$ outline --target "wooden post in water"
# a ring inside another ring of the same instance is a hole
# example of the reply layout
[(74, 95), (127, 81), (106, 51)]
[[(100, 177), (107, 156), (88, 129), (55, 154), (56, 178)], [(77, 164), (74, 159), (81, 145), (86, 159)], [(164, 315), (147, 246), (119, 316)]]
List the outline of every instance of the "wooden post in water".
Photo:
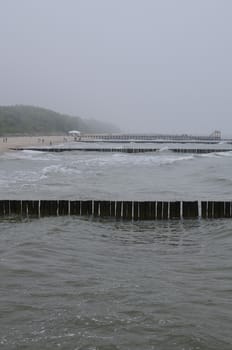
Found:
[(123, 218), (126, 219), (132, 219), (132, 202), (130, 201), (124, 201), (123, 204)]
[(178, 201), (174, 202), (170, 202), (170, 211), (169, 218), (172, 219), (180, 219), (180, 202)]
[(119, 218), (117, 219), (121, 218), (122, 206), (122, 202), (120, 201), (116, 201), (116, 218)]
[(206, 201), (202, 201), (201, 204), (201, 217), (206, 219), (208, 216), (208, 203)]
[(67, 200), (59, 200), (58, 205), (58, 209), (59, 207), (58, 212), (59, 216), (65, 216), (69, 214), (69, 201)]
[(57, 216), (58, 212), (58, 201), (56, 200), (41, 200), (40, 203), (40, 215), (41, 217), (52, 216)]
[(100, 209), (100, 201), (98, 201), (94, 200), (94, 210), (93, 215), (97, 217), (98, 215), (99, 217)]
[(22, 210), (21, 214), (22, 212), (22, 217), (28, 217), (28, 202), (30, 201), (24, 200), (21, 202), (22, 206)]
[[(39, 217), (39, 201), (37, 200), (23, 200), (21, 203), (21, 215), (24, 217)], [(51, 215), (53, 215), (52, 213)]]
[(167, 220), (168, 220), (170, 215), (169, 210), (170, 212), (169, 207), (170, 209), (170, 203), (165, 201), (165, 202), (162, 203), (162, 219)]
[(151, 203), (149, 204), (150, 206), (150, 220), (155, 220), (156, 218), (156, 203), (157, 202), (153, 201), (148, 203)]
[(11, 201), (7, 200), (2, 201), (4, 202), (4, 214), (6, 217), (10, 215), (10, 202)]
[(133, 220), (137, 221), (139, 218), (139, 205), (138, 201), (134, 201), (133, 204)]
[(162, 213), (163, 209), (163, 202), (158, 201), (156, 204), (156, 208), (157, 208), (156, 210), (157, 214), (156, 216), (158, 220), (162, 220), (163, 218), (163, 211)]
[[(11, 200), (10, 203), (10, 215), (12, 215), (21, 216), (22, 214), (22, 201), (20, 200)], [(0, 210), (1, 212), (1, 208)]]
[(79, 217), (80, 213), (80, 201), (70, 201), (70, 215), (78, 215)]
[(114, 218), (115, 218), (116, 214), (115, 209), (115, 201), (110, 201), (110, 216)]
[(183, 219), (189, 219), (198, 218), (199, 216), (199, 210), (198, 201), (183, 201), (182, 204), (182, 213)]
[(231, 202), (227, 202), (229, 201), (225, 202), (225, 218), (231, 218), (232, 217), (231, 208)]
[(146, 218), (146, 202), (139, 202), (139, 219), (141, 220), (145, 220)]
[(224, 202), (220, 201), (216, 201), (218, 202), (214, 202), (214, 207), (213, 205), (214, 210), (213, 215), (214, 218), (224, 218), (225, 216), (225, 207)]
[(0, 217), (4, 217), (5, 213), (4, 212), (4, 201), (2, 200), (0, 200)]
[(213, 210), (214, 202), (210, 201), (207, 202), (208, 214), (208, 218), (213, 218), (214, 214), (213, 216)]
[(111, 206), (110, 201), (102, 201), (98, 202), (100, 203), (100, 216), (103, 217), (110, 217), (111, 210)]
[(80, 211), (82, 216), (92, 215), (92, 202), (91, 200), (87, 200), (85, 201), (80, 201), (80, 209), (81, 207)]

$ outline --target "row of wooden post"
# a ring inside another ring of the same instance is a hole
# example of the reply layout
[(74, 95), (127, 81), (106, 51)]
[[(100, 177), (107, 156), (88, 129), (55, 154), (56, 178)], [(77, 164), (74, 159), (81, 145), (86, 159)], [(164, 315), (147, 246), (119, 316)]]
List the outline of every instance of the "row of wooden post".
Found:
[(232, 149), (207, 149), (201, 148), (203, 149), (193, 148), (175, 148), (177, 149), (173, 148), (168, 150), (179, 153), (190, 153), (205, 154), (210, 153), (227, 152), (232, 151)]
[(232, 218), (232, 202), (228, 201), (178, 201), (119, 201), (79, 200), (75, 201), (63, 200), (0, 200), (0, 217), (10, 217), (14, 216), (25, 217), (37, 217), (60, 216), (70, 215), (103, 217), (133, 220), (157, 220), (180, 219), (215, 218)]
[[(131, 147), (129, 148), (104, 148), (100, 147), (96, 148), (67, 148), (49, 147), (45, 148), (39, 147), (41, 148), (36, 148), (32, 147), (34, 148), (12, 148), (15, 150), (31, 150), (45, 152), (54, 152), (58, 153), (68, 151), (75, 151), (96, 152), (110, 152), (131, 153), (136, 153), (155, 152), (161, 150), (158, 148), (135, 148)], [(232, 149), (204, 149), (192, 148), (194, 149), (186, 148), (170, 148), (169, 151), (171, 151), (179, 153), (195, 153), (199, 154), (206, 153), (225, 152), (232, 151)]]

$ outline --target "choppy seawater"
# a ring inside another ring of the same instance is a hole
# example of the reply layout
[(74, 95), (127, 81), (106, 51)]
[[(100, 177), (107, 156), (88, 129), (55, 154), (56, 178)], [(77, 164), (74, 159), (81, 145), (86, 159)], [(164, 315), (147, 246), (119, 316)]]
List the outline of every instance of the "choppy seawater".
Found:
[[(0, 349), (137, 349), (232, 349), (231, 325), (232, 321), (232, 220), (207, 220), (136, 222), (70, 217), (62, 217), (25, 221), (13, 219), (0, 221)], [(0, 155), (0, 199), (48, 198), (87, 199), (231, 199), (232, 165), (232, 153), (203, 155), (177, 154), (166, 151), (155, 154), (107, 154), (78, 152), (57, 154), (30, 152), (13, 152)]]

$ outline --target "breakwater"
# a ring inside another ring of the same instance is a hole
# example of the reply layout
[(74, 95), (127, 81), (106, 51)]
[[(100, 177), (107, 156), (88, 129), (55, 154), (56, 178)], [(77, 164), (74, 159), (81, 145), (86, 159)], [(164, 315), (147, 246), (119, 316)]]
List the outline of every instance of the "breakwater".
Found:
[[(28, 150), (32, 151), (49, 152), (57, 153), (64, 152), (76, 151), (89, 152), (105, 152), (128, 153), (144, 153), (162, 151), (162, 149), (156, 148), (142, 148), (128, 147), (130, 148), (121, 147), (115, 148), (117, 147), (107, 148), (100, 147), (90, 148), (82, 148), (52, 147), (33, 147), (29, 148), (11, 148), (11, 150), (21, 151)], [(214, 148), (210, 149), (210, 148), (206, 149), (202, 148), (168, 148), (167, 151), (171, 151), (177, 153), (186, 153), (205, 154), (209, 153), (228, 152), (232, 151), (232, 149), (224, 148), (226, 149), (218, 149)]]
[(11, 148), (11, 150), (23, 151), (24, 150), (36, 151), (47, 152), (53, 152), (57, 153), (64, 152), (76, 151), (93, 152), (108, 152), (127, 153), (136, 153), (155, 152), (160, 150), (156, 148), (131, 148), (133, 147), (127, 148), (121, 148), (123, 147), (115, 148), (105, 148), (101, 147), (95, 148), (69, 148), (65, 147), (61, 148), (56, 147), (42, 148), (36, 148), (32, 147), (34, 148)]
[(0, 200), (0, 218), (5, 218), (18, 216), (24, 218), (34, 218), (54, 216), (66, 216), (70, 215), (83, 216), (90, 216), (106, 218), (111, 218), (131, 220), (162, 220), (185, 219), (196, 219), (201, 218), (205, 219), (220, 218), (232, 218), (232, 202), (228, 201), (141, 201), (118, 201), (84, 200), (68, 201), (70, 200)]

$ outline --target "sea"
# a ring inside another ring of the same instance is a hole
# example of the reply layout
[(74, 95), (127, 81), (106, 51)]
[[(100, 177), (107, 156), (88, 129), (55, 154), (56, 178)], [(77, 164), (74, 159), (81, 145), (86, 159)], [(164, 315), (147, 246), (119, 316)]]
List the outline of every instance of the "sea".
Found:
[[(0, 350), (26, 349), (31, 350), (54, 349), (87, 350), (232, 350), (232, 219), (214, 219), (138, 221), (71, 216), (34, 219), (10, 218), (0, 218)], [(129, 147), (158, 147), (160, 151), (144, 153), (102, 152), (90, 152), (78, 151), (55, 153), (32, 151), (11, 151), (0, 154), (0, 199), (25, 199), (162, 200), (232, 200), (232, 148), (228, 145), (206, 145), (130, 144)], [(207, 154), (173, 153), (169, 148), (215, 148), (215, 152)], [(101, 144), (82, 144), (82, 147), (103, 147)], [(216, 151), (226, 147), (231, 150), (227, 152)], [(73, 147), (74, 144), (65, 144), (58, 147)], [(112, 143), (104, 147), (115, 147)], [(116, 145), (123, 148), (129, 145)]]

